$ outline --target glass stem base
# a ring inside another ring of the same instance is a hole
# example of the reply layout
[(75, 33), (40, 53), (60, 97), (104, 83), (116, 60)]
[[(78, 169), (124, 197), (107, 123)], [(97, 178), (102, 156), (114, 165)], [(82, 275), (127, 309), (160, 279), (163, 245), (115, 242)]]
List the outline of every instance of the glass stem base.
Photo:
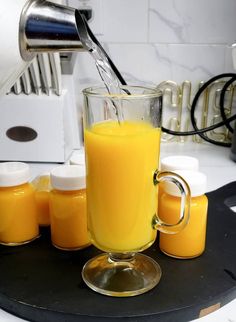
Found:
[(109, 254), (102, 254), (95, 257), (88, 261), (84, 266), (82, 272), (82, 277), (84, 281), (92, 290), (105, 295), (117, 297), (126, 297), (138, 295), (147, 292), (159, 283), (161, 276), (161, 269), (158, 263), (151, 258), (143, 254), (137, 253), (120, 254), (116, 253), (111, 253)]

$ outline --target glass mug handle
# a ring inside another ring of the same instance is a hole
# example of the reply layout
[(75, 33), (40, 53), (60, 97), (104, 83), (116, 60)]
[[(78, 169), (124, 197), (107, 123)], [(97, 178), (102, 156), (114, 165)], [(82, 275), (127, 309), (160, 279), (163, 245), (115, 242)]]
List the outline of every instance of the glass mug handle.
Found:
[(152, 223), (153, 228), (160, 231), (164, 233), (173, 234), (177, 233), (183, 229), (187, 224), (189, 220), (190, 214), (190, 202), (191, 194), (190, 189), (186, 181), (182, 177), (175, 173), (169, 171), (161, 172), (156, 170), (153, 177), (153, 181), (154, 185), (156, 185), (161, 182), (165, 181), (173, 183), (176, 185), (180, 192), (181, 197), (180, 204), (180, 214), (179, 221), (174, 224), (169, 224), (161, 220), (157, 214), (154, 215)]

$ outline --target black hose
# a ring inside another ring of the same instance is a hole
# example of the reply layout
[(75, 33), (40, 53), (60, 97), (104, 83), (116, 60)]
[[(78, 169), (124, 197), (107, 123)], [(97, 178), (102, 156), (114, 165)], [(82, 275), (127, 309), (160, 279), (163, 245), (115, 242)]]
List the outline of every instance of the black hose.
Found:
[[(199, 89), (194, 98), (191, 106), (190, 115), (191, 122), (194, 129), (193, 131), (182, 132), (174, 131), (162, 127), (162, 131), (166, 133), (179, 136), (198, 135), (206, 141), (216, 145), (230, 147), (232, 143), (227, 143), (219, 141), (213, 140), (203, 134), (209, 131), (211, 131), (217, 128), (225, 125), (229, 128), (231, 122), (236, 120), (236, 114), (228, 118), (226, 117), (224, 109), (224, 103), (225, 93), (227, 89), (236, 78), (236, 73), (223, 73), (225, 74), (220, 74), (210, 79)], [(206, 128), (200, 129), (197, 126), (195, 118), (195, 112), (198, 101), (201, 95), (206, 89), (210, 85), (217, 80), (223, 78), (232, 77), (224, 86), (221, 93), (220, 100), (220, 109), (222, 117), (222, 121)], [(231, 126), (231, 132), (233, 130)]]
[(233, 77), (228, 81), (227, 81), (222, 89), (220, 97), (220, 110), (222, 119), (226, 122), (225, 125), (232, 134), (234, 131), (234, 130), (231, 126), (231, 125), (227, 123), (227, 117), (225, 113), (224, 104), (225, 98), (225, 94), (228, 88), (236, 79), (236, 75)]

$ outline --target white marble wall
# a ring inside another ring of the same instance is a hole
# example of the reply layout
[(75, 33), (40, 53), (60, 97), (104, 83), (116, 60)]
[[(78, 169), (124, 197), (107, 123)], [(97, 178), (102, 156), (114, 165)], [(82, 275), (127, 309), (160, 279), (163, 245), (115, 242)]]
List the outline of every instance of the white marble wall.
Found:
[[(122, 0), (100, 0), (102, 8), (102, 33), (98, 37), (128, 83), (149, 83), (156, 84), (169, 79), (180, 83), (185, 80), (189, 80), (194, 84), (206, 80), (215, 75), (226, 72), (233, 72), (231, 53), (231, 44), (236, 41), (236, 0)], [(76, 79), (81, 87), (101, 82), (90, 56), (86, 53), (78, 54), (78, 64), (76, 72)]]

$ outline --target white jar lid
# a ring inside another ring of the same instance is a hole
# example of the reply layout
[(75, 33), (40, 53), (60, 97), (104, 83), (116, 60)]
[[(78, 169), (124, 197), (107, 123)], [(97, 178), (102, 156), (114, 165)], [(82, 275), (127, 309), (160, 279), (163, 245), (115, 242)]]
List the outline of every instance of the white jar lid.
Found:
[[(201, 195), (205, 194), (207, 187), (207, 179), (206, 175), (202, 173), (197, 171), (185, 170), (178, 170), (173, 172), (181, 176), (188, 184), (190, 188), (191, 193), (191, 197), (201, 196)], [(165, 182), (164, 188), (165, 192), (171, 195), (176, 196), (181, 196), (179, 190), (175, 184), (169, 182)]]
[(58, 167), (57, 167), (52, 170), (50, 175), (51, 181), (51, 186), (56, 189), (66, 191), (78, 190), (86, 188), (86, 177), (85, 166), (79, 165), (63, 165)]
[(73, 152), (69, 160), (69, 163), (72, 165), (85, 165), (85, 155), (84, 150), (79, 150), (77, 151), (73, 151)]
[(8, 187), (20, 185), (25, 183), (29, 181), (30, 177), (30, 174), (29, 165), (25, 163), (21, 162), (2, 162), (4, 163), (0, 163), (0, 187)]
[(199, 163), (198, 159), (193, 157), (182, 155), (172, 155), (174, 156), (169, 156), (162, 159), (161, 162), (161, 171), (165, 171), (184, 170), (191, 170), (198, 171), (199, 167)]

